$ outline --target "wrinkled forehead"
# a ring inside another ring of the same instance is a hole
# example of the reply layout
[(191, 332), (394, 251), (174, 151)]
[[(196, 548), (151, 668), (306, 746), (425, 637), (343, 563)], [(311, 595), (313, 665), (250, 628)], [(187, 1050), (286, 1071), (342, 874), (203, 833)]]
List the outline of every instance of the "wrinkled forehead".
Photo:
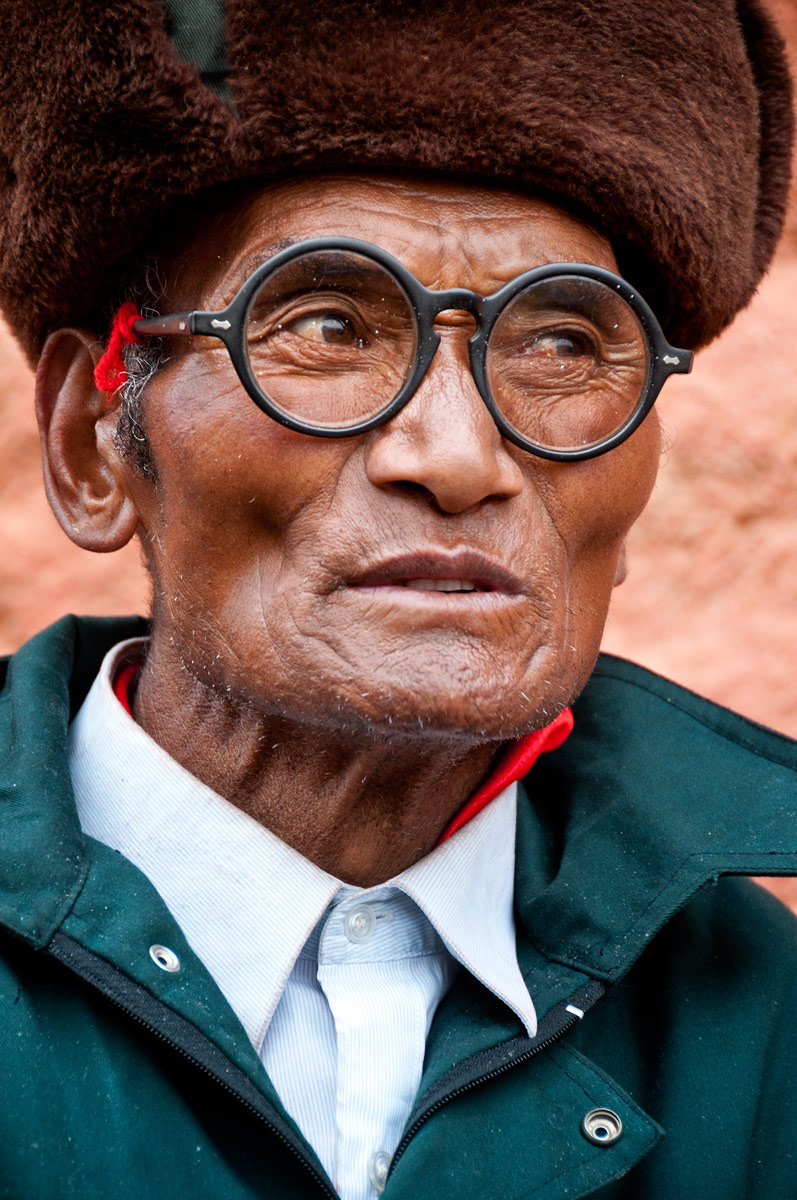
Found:
[(207, 198), (186, 215), (176, 248), (167, 260), (169, 298), (178, 308), (226, 303), (257, 266), (281, 248), (301, 240), (324, 236), (354, 237), (385, 248), (430, 287), (470, 287), (486, 295), (522, 271), (546, 262), (579, 261), (616, 269), (616, 261), (608, 239), (582, 219), (546, 200), (510, 190), (429, 177), (336, 174), (293, 179), (267, 185), (255, 183)]

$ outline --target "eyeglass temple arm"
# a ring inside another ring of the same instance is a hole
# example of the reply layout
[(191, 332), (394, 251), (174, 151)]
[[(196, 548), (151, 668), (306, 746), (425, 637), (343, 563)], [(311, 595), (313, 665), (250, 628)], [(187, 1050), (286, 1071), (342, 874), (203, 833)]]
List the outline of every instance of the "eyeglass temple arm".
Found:
[(135, 321), (132, 327), (136, 337), (152, 337), (172, 335), (182, 336), (197, 335), (224, 338), (226, 333), (231, 329), (231, 322), (223, 312), (191, 311)]
[(194, 331), (194, 313), (179, 313), (156, 318), (142, 319), (135, 321), (132, 326), (133, 333), (139, 337), (148, 337), (170, 335), (191, 335)]
[(692, 371), (694, 356), (692, 351), (669, 347), (667, 352), (659, 356), (661, 362), (666, 369), (668, 374), (688, 374)]

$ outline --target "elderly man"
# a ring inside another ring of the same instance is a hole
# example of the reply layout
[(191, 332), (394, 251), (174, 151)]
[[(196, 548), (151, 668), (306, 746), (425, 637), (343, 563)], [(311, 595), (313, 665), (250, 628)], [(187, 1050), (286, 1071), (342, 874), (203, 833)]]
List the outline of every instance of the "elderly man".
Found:
[(755, 0), (588, 2), (571, 11), (544, 2), (311, 4), (62, 4), (47, 12), (6, 0), (2, 296), (11, 323), (38, 367), (36, 398), (48, 499), (68, 536), (91, 551), (112, 551), (138, 536), (153, 580), (152, 622), (63, 620), (10, 660), (0, 703), (4, 848), (0, 865), (2, 1093), (0, 1195), (14, 1197), (444, 1197), (771, 1198), (794, 1192), (797, 946), (791, 917), (756, 888), (720, 875), (797, 872), (795, 745), (623, 661), (596, 658), (612, 587), (623, 579), (623, 540), (653, 489), (661, 448), (655, 397), (749, 298), (777, 240), (788, 177), (789, 89), (779, 40)]

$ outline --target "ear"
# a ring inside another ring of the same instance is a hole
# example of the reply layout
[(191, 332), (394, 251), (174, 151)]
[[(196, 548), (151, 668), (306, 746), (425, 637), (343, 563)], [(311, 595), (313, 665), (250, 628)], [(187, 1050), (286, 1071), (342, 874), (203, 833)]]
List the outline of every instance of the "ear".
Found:
[(67, 327), (52, 334), (46, 342), (37, 370), (35, 400), (41, 441), (45, 486), (50, 506), (66, 534), (79, 546), (99, 553), (119, 549), (133, 537), (138, 525), (138, 513), (127, 491), (127, 469), (114, 445), (116, 413), (108, 410), (105, 396), (95, 387), (93, 370), (102, 352), (95, 334), (87, 330)]
[(624, 540), (621, 546), (614, 577), (613, 586), (617, 587), (625, 581), (628, 572), (627, 553), (627, 542)]

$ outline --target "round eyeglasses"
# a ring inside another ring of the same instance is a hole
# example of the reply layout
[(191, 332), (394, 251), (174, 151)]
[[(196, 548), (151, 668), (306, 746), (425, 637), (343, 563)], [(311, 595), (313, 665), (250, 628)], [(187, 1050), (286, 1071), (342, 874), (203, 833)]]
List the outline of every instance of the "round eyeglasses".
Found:
[(442, 312), (466, 312), (474, 318), (476, 327), (468, 342), (471, 371), (479, 392), (502, 436), (528, 452), (555, 461), (583, 460), (605, 453), (626, 439), (644, 421), (668, 375), (690, 372), (692, 352), (670, 346), (650, 308), (627, 281), (598, 266), (576, 263), (547, 264), (524, 272), (487, 297), (465, 288), (434, 290), (424, 287), (406, 267), (380, 248), (353, 238), (318, 238), (297, 243), (275, 254), (248, 278), (226, 309), (216, 312), (194, 311), (134, 322), (136, 336), (201, 335), (222, 340), (245, 391), (266, 414), (287, 428), (317, 437), (336, 438), (362, 434), (390, 420), (410, 401), (430, 366), (441, 340), (434, 321)]

